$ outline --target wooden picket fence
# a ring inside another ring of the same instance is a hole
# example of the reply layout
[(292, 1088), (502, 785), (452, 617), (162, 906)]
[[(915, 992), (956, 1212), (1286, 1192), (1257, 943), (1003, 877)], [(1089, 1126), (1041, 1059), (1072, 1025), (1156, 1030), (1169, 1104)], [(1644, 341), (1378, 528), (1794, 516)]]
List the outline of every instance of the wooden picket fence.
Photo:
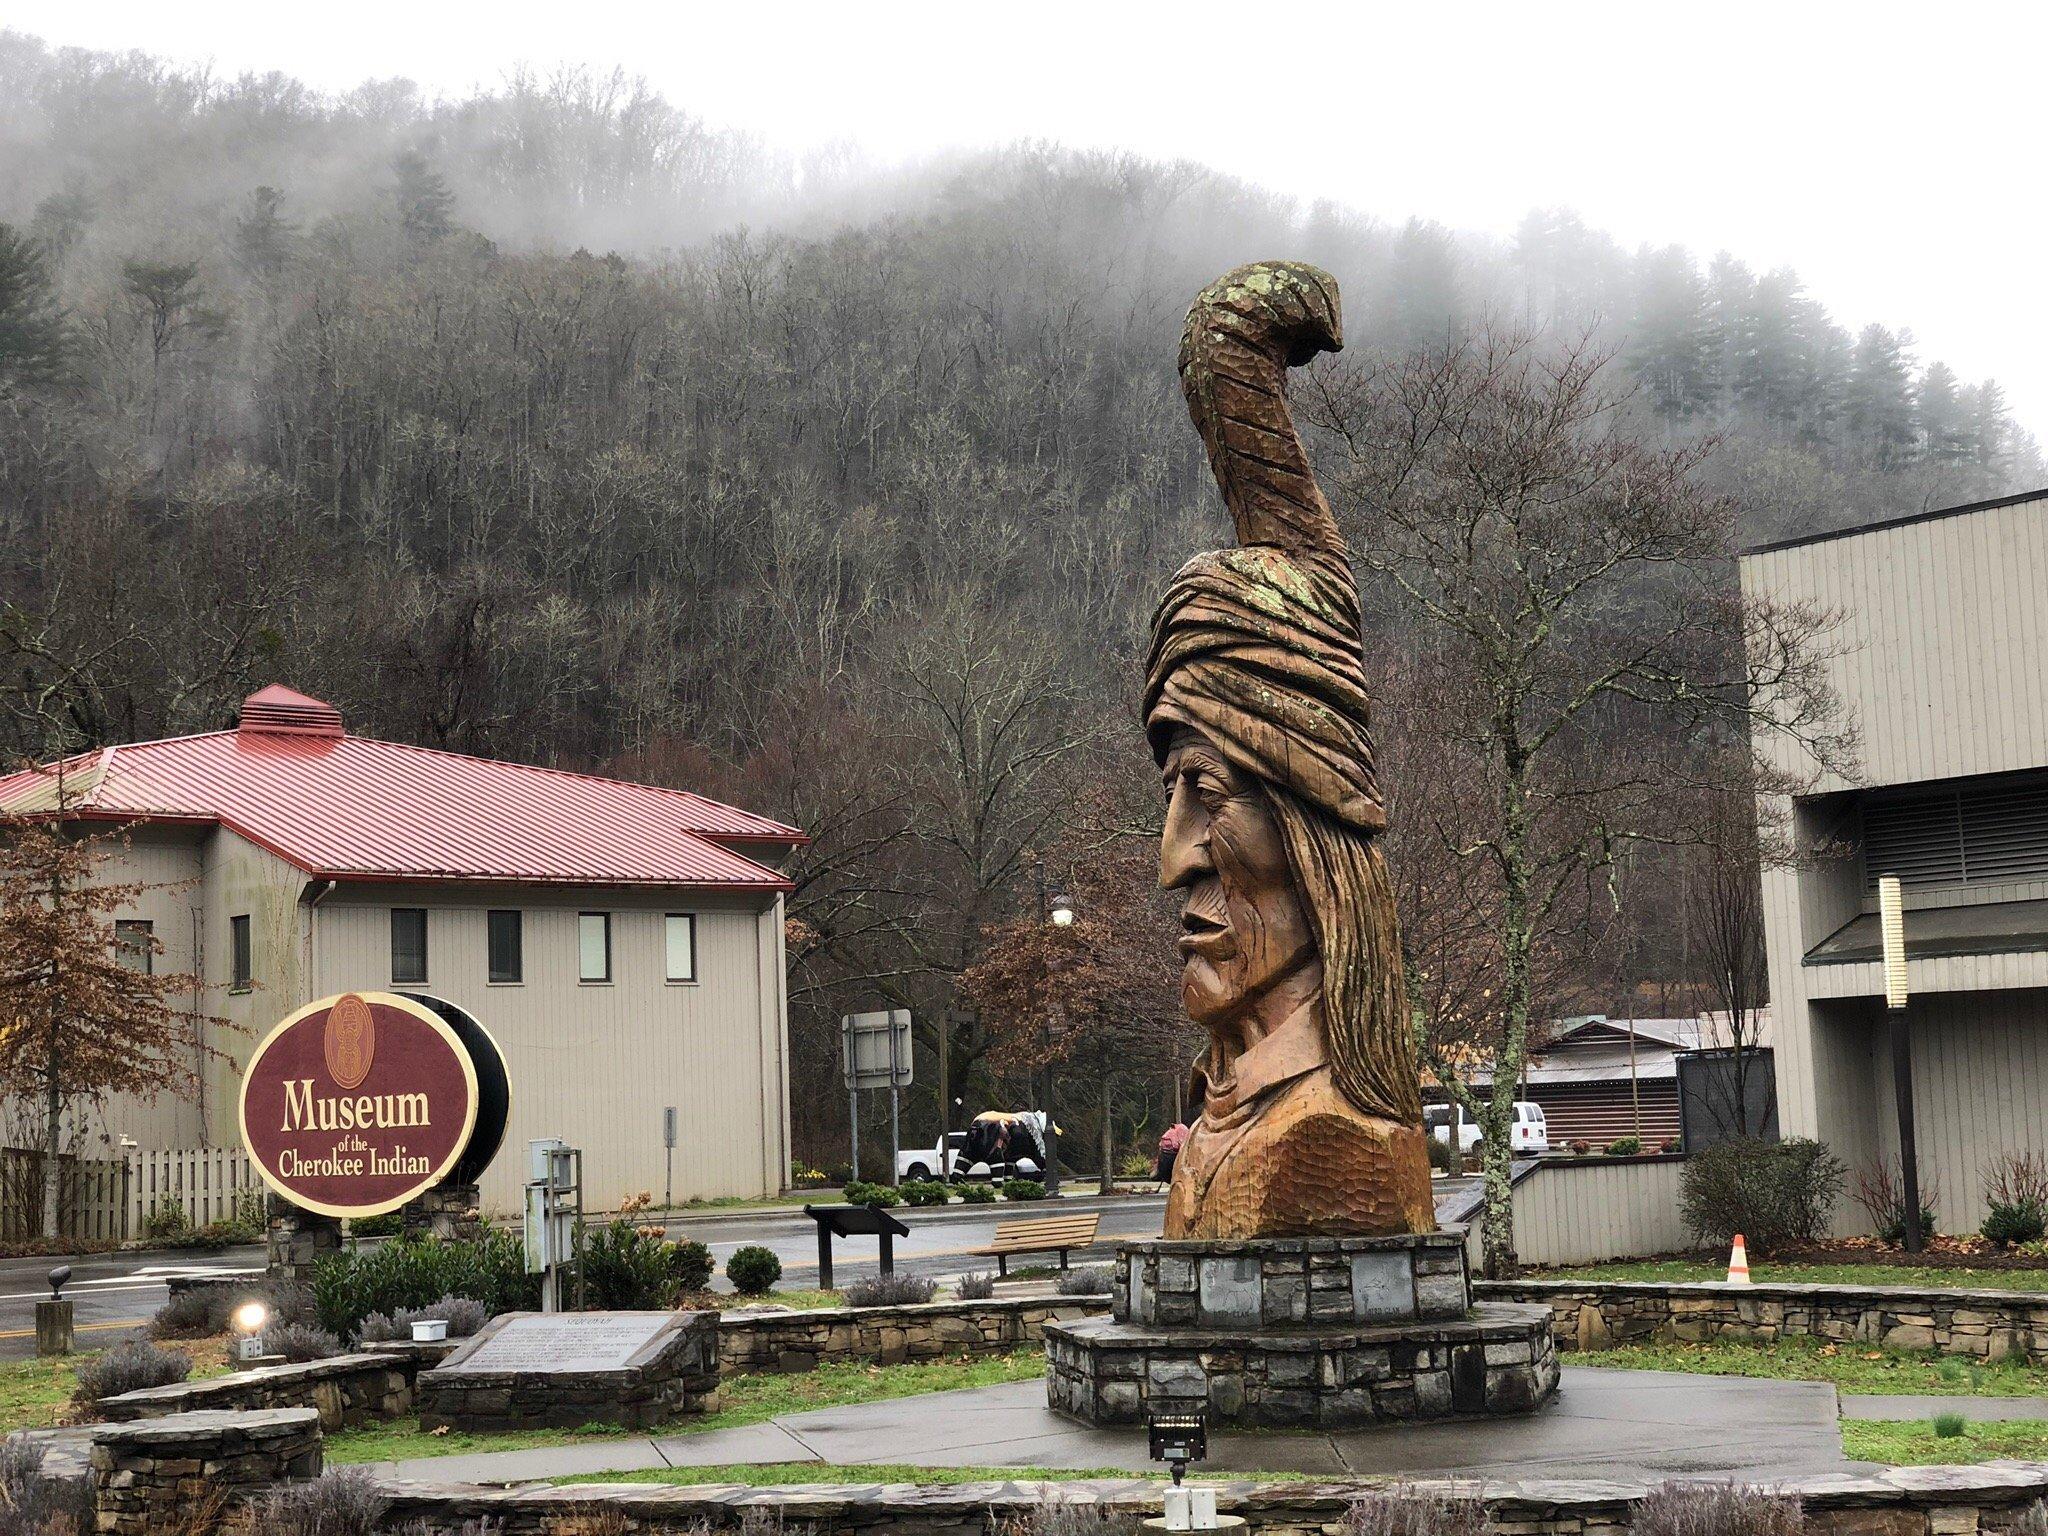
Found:
[[(92, 1242), (120, 1241), (127, 1235), (129, 1167), (122, 1162), (62, 1156), (59, 1161), (59, 1234), (67, 1239)], [(41, 1236), (44, 1195), (43, 1156), (39, 1151), (16, 1148), (0, 1148), (0, 1241), (23, 1241)]]
[(246, 1153), (239, 1148), (138, 1149), (130, 1153), (128, 1187), (126, 1199), (127, 1237), (141, 1237), (148, 1221), (177, 1203), (190, 1226), (199, 1226), (232, 1218), (248, 1192), (262, 1193), (262, 1181)]

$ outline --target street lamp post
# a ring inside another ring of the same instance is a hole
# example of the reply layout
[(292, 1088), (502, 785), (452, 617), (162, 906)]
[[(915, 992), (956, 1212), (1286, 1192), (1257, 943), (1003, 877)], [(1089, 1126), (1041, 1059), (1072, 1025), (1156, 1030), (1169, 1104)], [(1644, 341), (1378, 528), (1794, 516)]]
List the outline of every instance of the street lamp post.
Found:
[[(1058, 1134), (1053, 1110), (1054, 1076), (1051, 1036), (1051, 1019), (1049, 1014), (1045, 1022), (1044, 1078), (1042, 1104), (1045, 1126), (1045, 1153), (1044, 1186), (1049, 1197), (1060, 1194)], [(1075, 913), (1069, 897), (1062, 894), (1052, 896), (1047, 919), (1054, 928), (1065, 928), (1072, 926), (1075, 920)]]
[(1904, 1241), (1905, 1251), (1918, 1254), (1923, 1246), (1921, 1197), (1918, 1183), (1916, 1135), (1913, 1101), (1911, 1046), (1907, 1011), (1909, 995), (1900, 880), (1894, 875), (1882, 875), (1879, 882), (1880, 910), (1884, 973), (1901, 1168)]

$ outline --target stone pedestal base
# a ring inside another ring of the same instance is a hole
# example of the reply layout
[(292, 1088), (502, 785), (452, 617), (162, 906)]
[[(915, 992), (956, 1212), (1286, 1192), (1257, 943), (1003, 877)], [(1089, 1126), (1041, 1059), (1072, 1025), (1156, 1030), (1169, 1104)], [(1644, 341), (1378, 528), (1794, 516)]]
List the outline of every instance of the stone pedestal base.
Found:
[(321, 1260), (341, 1250), (341, 1232), (339, 1219), (307, 1211), (274, 1194), (268, 1197), (267, 1279), (280, 1284), (309, 1285), (313, 1270)]
[(1201, 1411), (1212, 1425), (1251, 1427), (1334, 1427), (1532, 1412), (1554, 1395), (1559, 1375), (1549, 1307), (1499, 1301), (1469, 1307), (1462, 1232), (1392, 1238), (1134, 1243), (1119, 1250), (1114, 1316), (1046, 1325), (1049, 1401), (1054, 1408), (1092, 1423), (1142, 1423), (1154, 1411)]

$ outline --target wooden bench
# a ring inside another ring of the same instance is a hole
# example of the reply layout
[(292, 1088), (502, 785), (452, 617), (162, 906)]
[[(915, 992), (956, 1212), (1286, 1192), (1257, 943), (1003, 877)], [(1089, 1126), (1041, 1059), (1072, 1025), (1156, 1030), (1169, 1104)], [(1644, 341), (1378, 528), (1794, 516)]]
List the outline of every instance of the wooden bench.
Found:
[(1100, 1217), (1098, 1213), (998, 1221), (992, 1244), (971, 1251), (976, 1255), (994, 1256), (998, 1259), (999, 1276), (1007, 1276), (1007, 1257), (1020, 1253), (1058, 1251), (1061, 1269), (1067, 1269), (1070, 1249), (1086, 1249), (1095, 1243)]

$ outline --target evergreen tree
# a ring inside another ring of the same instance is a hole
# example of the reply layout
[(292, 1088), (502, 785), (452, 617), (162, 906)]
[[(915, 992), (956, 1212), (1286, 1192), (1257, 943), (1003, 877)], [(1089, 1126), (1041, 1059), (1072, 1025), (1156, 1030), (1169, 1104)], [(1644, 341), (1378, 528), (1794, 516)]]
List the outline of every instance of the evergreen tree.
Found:
[(50, 380), (63, 372), (66, 348), (65, 320), (56, 302), (48, 260), (41, 246), (8, 225), (0, 223), (0, 388)]
[(396, 157), (392, 167), (398, 179), (394, 194), (400, 224), (408, 240), (416, 246), (430, 245), (446, 237), (454, 229), (451, 216), (456, 200), (442, 176), (430, 166), (423, 154), (416, 150), (406, 150)]
[(1716, 255), (1710, 265), (1706, 280), (1703, 347), (1704, 381), (1711, 412), (1718, 419), (1727, 419), (1736, 405), (1736, 384), (1747, 348), (1756, 278), (1746, 265), (1724, 250)]
[(1914, 461), (1917, 443), (1910, 332), (1895, 333), (1874, 323), (1865, 327), (1858, 338), (1848, 376), (1844, 420), (1852, 453), (1881, 472), (1902, 468)]
[(1663, 420), (1681, 420), (1711, 407), (1714, 375), (1710, 358), (1716, 338), (1710, 324), (1707, 291), (1687, 251), (1673, 245), (1660, 251), (1642, 253), (1636, 260), (1634, 312), (1624, 353), (1626, 364), (1643, 389), (1646, 402)]
[(1921, 450), (1929, 462), (1942, 467), (1967, 462), (1971, 454), (1972, 423), (1953, 370), (1938, 360), (1928, 367), (1920, 381), (1917, 393), (1917, 405)]
[(271, 186), (258, 186), (250, 194), (234, 226), (233, 247), (236, 262), (245, 273), (263, 284), (274, 281), (284, 268), (297, 234), (297, 225), (283, 216), (284, 194)]
[(2002, 388), (1996, 381), (1987, 379), (1977, 386), (1963, 391), (1960, 404), (1967, 421), (1967, 455), (1971, 463), (1996, 475), (2004, 470), (2013, 457), (2014, 435)]

